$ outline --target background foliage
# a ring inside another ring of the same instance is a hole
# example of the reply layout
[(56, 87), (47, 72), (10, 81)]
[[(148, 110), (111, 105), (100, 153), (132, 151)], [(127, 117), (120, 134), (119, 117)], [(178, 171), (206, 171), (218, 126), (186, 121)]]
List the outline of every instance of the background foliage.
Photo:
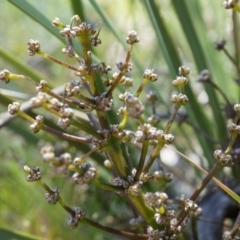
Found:
[[(68, 23), (73, 14), (78, 14), (83, 18), (93, 23), (102, 24), (101, 35), (102, 45), (93, 51), (97, 58), (114, 67), (116, 62), (124, 58), (126, 50), (125, 38), (128, 31), (134, 29), (139, 33), (141, 41), (134, 50), (133, 58), (134, 68), (132, 75), (136, 87), (140, 81), (145, 68), (152, 68), (159, 74), (159, 80), (145, 90), (158, 89), (159, 100), (156, 111), (162, 115), (171, 113), (171, 106), (170, 97), (173, 90), (171, 82), (176, 76), (178, 67), (183, 64), (191, 68), (191, 82), (185, 92), (190, 100), (186, 110), (189, 114), (189, 124), (174, 125), (172, 131), (175, 136), (175, 147), (208, 169), (214, 162), (212, 155), (217, 144), (207, 140), (199, 130), (215, 138), (222, 144), (227, 143), (226, 118), (224, 110), (226, 103), (222, 96), (209, 85), (196, 82), (197, 77), (202, 70), (209, 69), (213, 81), (222, 89), (232, 103), (239, 102), (239, 88), (235, 81), (240, 75), (226, 55), (214, 49), (214, 43), (223, 39), (227, 40), (227, 48), (232, 56), (239, 62), (239, 40), (238, 28), (239, 20), (233, 12), (223, 9), (220, 1), (162, 1), (127, 1), (115, 0), (113, 5), (110, 1), (96, 0), (70, 1), (58, 0), (57, 7), (55, 1), (15, 1), (0, 1), (0, 63), (1, 69), (6, 68), (13, 72), (27, 75), (37, 80), (46, 79), (53, 86), (63, 85), (75, 77), (72, 73), (39, 57), (28, 57), (26, 51), (26, 42), (31, 38), (39, 40), (43, 49), (51, 55), (69, 62), (67, 58), (61, 54), (62, 43), (56, 30), (52, 28), (46, 29), (55, 17), (59, 17), (62, 22)], [(66, 224), (66, 213), (57, 206), (47, 205), (44, 199), (44, 192), (35, 185), (27, 183), (21, 167), (25, 164), (40, 166), (50, 186), (58, 185), (61, 189), (62, 196), (66, 202), (73, 205), (77, 203), (88, 209), (91, 205), (90, 217), (106, 225), (117, 224), (118, 228), (125, 226), (127, 220), (132, 214), (127, 212), (124, 203), (115, 196), (110, 194), (103, 195), (92, 185), (80, 187), (73, 184), (70, 178), (53, 174), (46, 164), (42, 163), (39, 151), (41, 143), (39, 139), (46, 141), (54, 141), (52, 137), (41, 133), (34, 135), (30, 133), (28, 125), (21, 118), (10, 121), (4, 113), (9, 100), (18, 98), (24, 102), (34, 94), (34, 87), (26, 80), (5, 85), (1, 84), (0, 95), (0, 122), (7, 120), (5, 125), (0, 130), (0, 154), (1, 158), (0, 179), (0, 223), (1, 227), (28, 233), (47, 239), (61, 240), (70, 238), (77, 239), (80, 235), (82, 239), (113, 239), (112, 236), (81, 225), (76, 230), (71, 230)], [(174, 180), (169, 188), (169, 192), (174, 192), (190, 194), (203, 175), (186, 163), (173, 152), (164, 150), (161, 156), (164, 163), (174, 174)], [(60, 150), (66, 147), (67, 143), (61, 141), (57, 144)], [(81, 152), (81, 149), (72, 146), (70, 152)], [(123, 218), (122, 222), (116, 222), (117, 217), (116, 212)], [(110, 206), (110, 212), (106, 212), (106, 204)], [(134, 156), (138, 154), (133, 150), (129, 149)], [(0, 231), (1, 238), (5, 231)]]

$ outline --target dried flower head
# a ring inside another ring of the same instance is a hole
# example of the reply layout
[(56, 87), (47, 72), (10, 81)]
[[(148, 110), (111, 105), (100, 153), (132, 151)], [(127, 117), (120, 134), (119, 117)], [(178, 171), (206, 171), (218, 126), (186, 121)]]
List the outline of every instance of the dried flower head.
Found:
[(126, 39), (127, 43), (130, 44), (138, 43), (140, 40), (140, 39), (136, 31), (134, 30), (132, 30), (128, 32), (128, 37)]

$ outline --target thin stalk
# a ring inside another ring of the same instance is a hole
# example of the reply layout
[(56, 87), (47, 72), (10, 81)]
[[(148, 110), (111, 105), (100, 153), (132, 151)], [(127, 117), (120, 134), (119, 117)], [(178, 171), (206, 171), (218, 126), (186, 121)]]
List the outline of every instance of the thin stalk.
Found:
[(92, 142), (92, 138), (86, 138), (78, 137), (73, 135), (58, 131), (58, 130), (51, 128), (45, 125), (43, 125), (42, 127), (42, 131), (43, 130), (52, 134), (56, 136), (58, 136), (62, 138), (64, 138), (68, 140), (73, 141), (80, 143), (90, 143)]
[(149, 158), (142, 172), (145, 173), (147, 172), (152, 165), (155, 159), (158, 157), (159, 153), (165, 144), (165, 142), (164, 141), (160, 141), (155, 148), (153, 152)]
[(75, 166), (76, 165), (80, 165), (84, 162), (85, 162), (86, 159), (94, 152), (100, 149), (100, 146), (97, 146), (93, 148), (80, 158), (74, 161)]
[[(152, 165), (154, 161), (159, 154), (159, 153), (165, 144), (165, 142), (164, 141), (160, 141), (155, 148), (144, 168), (143, 171), (143, 173), (146, 173)], [(178, 111), (181, 106), (180, 104), (175, 104), (174, 110), (170, 117), (166, 126), (164, 130), (164, 132), (166, 135), (169, 131), (176, 116)]]
[[(96, 179), (92, 179), (94, 180), (91, 180), (91, 183), (104, 190), (115, 192), (122, 192), (125, 190), (121, 187), (103, 183)], [(74, 166), (76, 165), (70, 164), (68, 167), (69, 170), (75, 172), (79, 172), (77, 173), (83, 174), (84, 171), (78, 167)]]
[(90, 182), (92, 183), (98, 187), (104, 190), (115, 192), (122, 192), (125, 190), (121, 187), (117, 186), (115, 186), (108, 184), (103, 183), (96, 179), (94, 179)]
[(174, 109), (174, 110), (171, 115), (164, 130), (164, 133), (167, 134), (168, 134), (169, 131), (176, 116), (179, 109), (180, 109), (181, 105), (179, 104), (175, 104)]
[(237, 62), (229, 53), (225, 47), (222, 48), (224, 49), (222, 49), (227, 56), (236, 68), (239, 76), (240, 76), (240, 69)]
[(149, 238), (148, 234), (138, 234), (124, 231), (115, 229), (110, 227), (104, 226), (100, 224), (97, 222), (91, 220), (87, 218), (85, 218), (80, 221), (80, 222), (99, 229), (104, 231), (107, 232), (120, 236), (130, 239), (135, 239), (144, 240)]
[(45, 88), (43, 92), (47, 93), (48, 95), (53, 97), (57, 99), (62, 102), (65, 102), (76, 107), (78, 107), (82, 109), (85, 109), (86, 107), (89, 103), (81, 102), (83, 101), (78, 101), (67, 98), (65, 98), (61, 96), (60, 95), (55, 93), (49, 89), (47, 88)]
[(36, 53), (43, 57), (56, 63), (66, 68), (76, 71), (76, 72), (80, 72), (81, 71), (77, 68), (68, 64), (57, 59), (53, 57), (42, 51), (39, 51)]
[(235, 223), (233, 228), (230, 232), (230, 234), (234, 240), (234, 236), (239, 232), (240, 224), (240, 213), (239, 211), (238, 216)]
[(128, 65), (131, 55), (132, 50), (133, 48), (133, 44), (132, 44), (130, 45), (129, 46), (129, 47), (127, 55), (125, 60), (123, 69), (118, 75), (118, 76), (112, 84), (110, 88), (108, 90), (106, 94), (106, 97), (110, 97), (111, 96), (113, 91), (116, 87), (120, 81), (123, 76), (124, 76), (126, 72), (126, 68)]
[(214, 88), (221, 94), (225, 101), (226, 101), (227, 105), (231, 106), (232, 104), (231, 103), (224, 92), (218, 87), (220, 86), (218, 86), (211, 80), (207, 82), (207, 83), (211, 84), (213, 88)]
[[(216, 173), (218, 171), (223, 167), (218, 163), (216, 162), (213, 167), (209, 172), (207, 176), (205, 177), (201, 183), (197, 188), (190, 198), (190, 200), (195, 201), (199, 195), (206, 186)], [(178, 225), (177, 223), (178, 227), (183, 221), (187, 215), (187, 212), (185, 212), (184, 207), (180, 212), (177, 218), (178, 220)]]
[[(69, 207), (65, 205), (61, 197), (59, 196), (57, 201), (67, 212), (73, 216), (75, 215), (75, 212)], [(48, 193), (53, 194), (55, 193), (51, 190), (51, 187), (50, 189), (46, 183), (44, 183), (41, 179), (37, 181), (41, 184), (41, 185)]]
[(183, 122), (193, 128), (196, 132), (200, 133), (203, 137), (214, 143), (220, 144), (221, 142), (218, 140), (214, 138), (208, 134), (200, 128), (196, 126), (193, 125), (190, 121), (186, 120)]
[(148, 82), (149, 82), (148, 79), (146, 79), (144, 78), (142, 83), (137, 90), (135, 94), (136, 97), (139, 97), (140, 94)]
[(142, 146), (141, 150), (142, 148), (140, 159), (137, 167), (137, 171), (135, 177), (135, 181), (138, 181), (142, 172), (142, 171), (146, 157), (148, 149), (149, 144), (149, 140), (145, 140), (145, 142), (144, 140)]

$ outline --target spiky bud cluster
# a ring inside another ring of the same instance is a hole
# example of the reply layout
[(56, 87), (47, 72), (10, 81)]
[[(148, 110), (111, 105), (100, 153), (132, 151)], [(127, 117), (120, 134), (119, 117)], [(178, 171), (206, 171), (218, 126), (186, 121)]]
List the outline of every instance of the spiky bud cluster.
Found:
[(144, 79), (149, 80), (147, 81), (153, 82), (157, 81), (158, 77), (157, 74), (155, 74), (153, 69), (146, 69), (143, 75)]
[(166, 193), (162, 192), (157, 192), (153, 193), (149, 192), (144, 195), (144, 197), (145, 201), (148, 206), (154, 208), (154, 209), (158, 209), (163, 205), (165, 204), (168, 199), (168, 195)]
[(75, 96), (79, 94), (81, 85), (81, 82), (79, 81), (73, 80), (75, 81), (72, 81), (66, 84), (65, 88), (65, 92), (67, 97)]
[(33, 56), (40, 51), (40, 44), (38, 40), (36, 40), (30, 39), (27, 44), (27, 47), (29, 56)]
[(41, 148), (40, 153), (42, 157), (44, 162), (49, 162), (55, 159), (54, 147), (51, 145), (47, 144), (45, 145)]
[(133, 82), (132, 78), (126, 77), (125, 76), (121, 78), (120, 82), (123, 86), (128, 87), (129, 87), (133, 86)]
[(128, 35), (126, 39), (126, 42), (131, 45), (132, 44), (137, 43), (141, 40), (140, 39), (136, 31), (134, 30), (132, 30), (128, 32)]
[(41, 175), (40, 168), (36, 166), (32, 168), (32, 169), (25, 165), (24, 167), (24, 171), (29, 174), (26, 176), (26, 180), (30, 182), (37, 181), (41, 179)]
[(72, 157), (70, 153), (66, 152), (62, 154), (58, 157), (56, 157), (49, 163), (51, 164), (49, 164), (53, 171), (59, 174), (67, 173), (65, 172), (68, 170), (68, 166), (72, 163)]
[(178, 74), (181, 76), (185, 76), (189, 75), (190, 71), (190, 69), (188, 67), (184, 66), (180, 66), (178, 70)]
[(90, 163), (84, 163), (79, 166), (79, 168), (80, 172), (77, 172), (73, 174), (72, 179), (73, 179), (75, 183), (82, 185), (91, 181), (95, 178), (96, 174), (96, 168), (92, 167)]
[(31, 101), (30, 99), (32, 107), (36, 108), (40, 107), (45, 103), (47, 102), (48, 98), (47, 94), (43, 92), (38, 92), (36, 97), (31, 98)]
[(30, 125), (30, 130), (34, 133), (35, 133), (39, 132), (43, 125), (43, 116), (40, 115), (36, 116), (35, 121), (35, 122)]
[(233, 134), (240, 134), (240, 125), (238, 125), (234, 123), (229, 123), (231, 124), (228, 124), (227, 128), (230, 133)]
[(132, 63), (129, 63), (129, 62), (126, 64), (122, 62), (117, 62), (119, 63), (116, 63), (117, 68), (121, 71), (131, 72), (132, 71), (132, 67), (133, 67)]
[(185, 207), (184, 208), (185, 212), (189, 213), (193, 212), (194, 214), (198, 209), (198, 205), (195, 203), (193, 203), (195, 202), (189, 199), (186, 199), (184, 203), (185, 203)]
[(198, 82), (202, 82), (203, 83), (211, 81), (210, 80), (210, 73), (208, 69), (204, 69), (204, 71), (203, 69), (197, 79)]
[(233, 164), (232, 156), (228, 154), (223, 153), (223, 151), (221, 150), (215, 150), (213, 156), (214, 154), (214, 157), (220, 164), (224, 166), (229, 167), (233, 166), (234, 162)]
[(233, 108), (235, 112), (236, 112), (240, 113), (240, 104), (238, 103), (239, 104), (235, 104)]
[(130, 117), (135, 118), (139, 118), (143, 112), (144, 110), (144, 106), (137, 97), (135, 97), (132, 93), (128, 92), (123, 93), (125, 94), (120, 94), (119, 97), (119, 99), (125, 103), (125, 107), (120, 108), (118, 112), (120, 114), (122, 114), (127, 113)]
[(9, 70), (5, 69), (1, 71), (0, 72), (0, 80), (6, 83), (6, 84), (10, 82), (10, 77), (9, 77), (11, 73), (10, 72)]
[[(113, 185), (115, 186), (122, 187), (123, 189), (123, 191), (120, 191), (116, 192), (118, 195), (123, 196), (128, 194), (132, 196), (137, 196), (140, 194), (143, 183), (142, 179), (145, 177), (142, 175), (139, 181), (135, 181), (134, 176), (135, 178), (136, 170), (137, 169), (133, 169), (132, 174), (132, 175), (127, 176), (127, 178), (126, 180), (119, 177), (113, 179)], [(146, 179), (145, 180), (146, 182)]]
[(45, 193), (45, 197), (48, 203), (48, 204), (52, 204), (54, 205), (58, 202), (60, 189), (58, 188), (60, 187), (56, 187), (52, 189), (51, 188), (51, 192), (47, 192)]
[(84, 210), (82, 209), (84, 208), (78, 207), (74, 207), (73, 209), (72, 207), (72, 212), (73, 210), (74, 214), (69, 214), (68, 217), (68, 225), (73, 228), (76, 228), (77, 227), (80, 220), (84, 218), (86, 214)]
[(179, 93), (181, 94), (173, 94), (171, 97), (171, 102), (178, 104), (185, 105), (187, 102), (188, 104), (188, 97), (186, 95)]
[(234, 8), (238, 1), (239, 0), (227, 0), (223, 2), (223, 7), (226, 9), (230, 9)]
[(13, 103), (8, 105), (8, 111), (10, 115), (16, 115), (20, 109), (20, 105), (21, 106), (19, 102), (13, 102)]

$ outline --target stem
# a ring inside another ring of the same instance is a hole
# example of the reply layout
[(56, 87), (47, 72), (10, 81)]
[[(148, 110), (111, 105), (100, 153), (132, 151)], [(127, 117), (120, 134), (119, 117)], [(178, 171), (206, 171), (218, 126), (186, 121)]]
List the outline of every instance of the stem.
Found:
[(66, 139), (69, 140), (81, 143), (91, 143), (92, 141), (92, 139), (90, 138), (85, 138), (79, 137), (69, 134), (61, 132), (55, 129), (49, 127), (45, 125), (42, 126), (42, 130), (43, 130), (52, 134)]
[(122, 192), (125, 190), (121, 187), (117, 186), (115, 186), (108, 184), (103, 183), (96, 179), (94, 179), (90, 182), (92, 183), (98, 187), (105, 190), (109, 191), (118, 192)]
[(88, 157), (94, 152), (100, 149), (100, 148), (101, 147), (97, 146), (93, 148), (79, 159), (78, 160), (77, 162), (75, 159), (74, 164), (76, 165), (80, 165), (84, 162), (87, 157)]
[(168, 134), (169, 131), (176, 116), (179, 109), (180, 109), (181, 105), (179, 104), (175, 104), (173, 113), (171, 115), (164, 130), (164, 133), (167, 134)]
[(230, 234), (232, 237), (233, 239), (235, 235), (239, 232), (240, 224), (240, 214), (238, 214), (238, 216), (233, 228), (230, 233)]
[(49, 55), (44, 52), (40, 51), (36, 52), (43, 57), (56, 63), (66, 68), (73, 70), (77, 72), (79, 72), (79, 69), (75, 67), (61, 61)]
[(236, 68), (239, 76), (240, 76), (240, 69), (237, 62), (236, 61), (229, 53), (225, 47), (223, 47), (223, 50), (224, 52), (233, 64)]
[(142, 148), (140, 159), (137, 167), (137, 173), (136, 171), (135, 181), (138, 181), (142, 172), (142, 171), (144, 164), (147, 153), (148, 148), (149, 144), (149, 140), (145, 140), (143, 143)]
[(126, 179), (129, 174), (130, 176), (130, 170), (123, 156), (120, 148), (117, 141), (113, 138), (110, 138), (109, 141), (108, 145), (105, 147), (106, 151), (107, 154), (112, 163), (112, 164), (115, 168), (118, 174), (121, 178)]
[(123, 129), (126, 125), (129, 117), (127, 113), (125, 113), (122, 121), (119, 125), (118, 128), (119, 131), (123, 130)]
[[(232, 105), (228, 99), (226, 95), (219, 87), (220, 86), (217, 86), (210, 78), (210, 81), (208, 83), (212, 85), (214, 89), (215, 88), (218, 92), (219, 90), (219, 92), (222, 96), (226, 102), (229, 106), (233, 106)], [(240, 74), (239, 75), (240, 77)]]
[(57, 99), (62, 102), (66, 102), (67, 103), (76, 106), (74, 107), (78, 107), (82, 109), (85, 109), (87, 104), (89, 104), (81, 101), (77, 101), (67, 98), (65, 98), (61, 96), (60, 95), (55, 93), (48, 88), (47, 88), (43, 90), (45, 91), (44, 92), (53, 97)]
[[(209, 171), (208, 175), (204, 178), (202, 182), (197, 188), (190, 198), (190, 200), (195, 201), (199, 195), (209, 182), (212, 178), (216, 172), (222, 168), (222, 166), (217, 163), (215, 163), (215, 164), (211, 170)], [(184, 207), (180, 212), (177, 218), (178, 220), (178, 225), (177, 223), (178, 227), (183, 221), (187, 215), (187, 212), (185, 212)]]
[(193, 128), (196, 132), (200, 133), (204, 138), (209, 140), (210, 141), (214, 143), (220, 144), (222, 143), (218, 140), (214, 138), (205, 132), (200, 128), (197, 128), (199, 127), (193, 125), (192, 123), (187, 120), (186, 120), (183, 122), (189, 125), (189, 126)]
[[(156, 158), (163, 147), (165, 143), (164, 141), (159, 141), (159, 142), (155, 148), (148, 161), (146, 165), (143, 170), (143, 173), (146, 173), (149, 169), (153, 163)], [(178, 111), (181, 106), (180, 104), (175, 104), (174, 110), (170, 117), (166, 126), (164, 130), (164, 132), (166, 135), (169, 131), (176, 116)]]
[(128, 238), (129, 239), (135, 239), (144, 240), (149, 238), (148, 234), (138, 234), (124, 231), (115, 229), (110, 227), (104, 226), (98, 223), (87, 218), (85, 218), (81, 220), (81, 223), (86, 224), (93, 227), (97, 228), (106, 232), (107, 232), (124, 237)]
[(139, 87), (136, 92), (135, 96), (138, 97), (139, 97), (140, 94), (148, 82), (148, 80), (144, 78), (143, 82)]
[(106, 94), (106, 97), (110, 97), (113, 91), (116, 87), (120, 81), (123, 76), (124, 76), (126, 72), (126, 68), (128, 65), (131, 55), (132, 50), (133, 48), (133, 44), (129, 45), (129, 47), (127, 55), (125, 60), (123, 69), (118, 75), (118, 76), (115, 81), (114, 81), (109, 89)]
[[(65, 205), (61, 197), (59, 196), (57, 201), (67, 212), (73, 216), (75, 215), (75, 212), (69, 207)], [(44, 183), (41, 179), (37, 181), (41, 184), (41, 185), (48, 193), (53, 194), (55, 193), (51, 190), (51, 187), (50, 189), (46, 183)]]
[(157, 157), (159, 154), (159, 153), (163, 147), (165, 143), (163, 142), (165, 141), (160, 141), (155, 148), (153, 152), (149, 158), (148, 162), (146, 163), (145, 167), (144, 167), (142, 172), (145, 173), (147, 172), (152, 165), (154, 161)]

